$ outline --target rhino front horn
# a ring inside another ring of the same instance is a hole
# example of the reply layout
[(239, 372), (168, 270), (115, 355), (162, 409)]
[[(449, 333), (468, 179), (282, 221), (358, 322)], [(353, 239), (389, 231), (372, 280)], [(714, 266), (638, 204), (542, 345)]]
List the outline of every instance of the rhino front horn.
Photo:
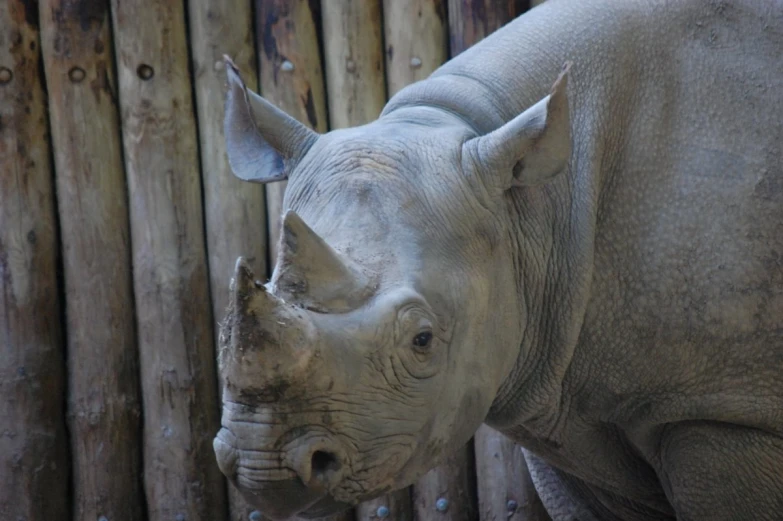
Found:
[(228, 313), (221, 326), (220, 337), (220, 372), (226, 382), (233, 386), (244, 390), (253, 389), (257, 398), (263, 401), (270, 387), (284, 382), (289, 385), (306, 381), (317, 336), (314, 326), (304, 310), (291, 305), (269, 292), (255, 277), (245, 260), (240, 257), (236, 262), (234, 275), (231, 281), (231, 292)]
[(321, 312), (341, 312), (353, 309), (366, 300), (374, 290), (371, 277), (352, 261), (339, 254), (319, 236), (293, 211), (288, 210), (284, 216), (278, 257), (272, 284), (275, 292), (298, 305)]

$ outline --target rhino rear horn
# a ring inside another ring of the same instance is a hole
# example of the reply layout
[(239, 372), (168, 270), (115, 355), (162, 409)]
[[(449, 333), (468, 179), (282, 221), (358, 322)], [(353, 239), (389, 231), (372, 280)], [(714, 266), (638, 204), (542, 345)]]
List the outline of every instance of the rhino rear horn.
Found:
[(303, 157), (318, 138), (318, 134), (246, 87), (237, 67), (228, 56), (224, 56), (228, 81), (228, 88), (224, 119), (224, 130), (228, 160), (233, 173), (242, 180), (263, 183), (268, 183), (287, 179), (291, 169)]
[(278, 257), (272, 284), (276, 293), (300, 305), (314, 310), (340, 312), (355, 308), (373, 292), (373, 286), (371, 276), (362, 271), (360, 267), (334, 250), (293, 211), (289, 210), (284, 216)]

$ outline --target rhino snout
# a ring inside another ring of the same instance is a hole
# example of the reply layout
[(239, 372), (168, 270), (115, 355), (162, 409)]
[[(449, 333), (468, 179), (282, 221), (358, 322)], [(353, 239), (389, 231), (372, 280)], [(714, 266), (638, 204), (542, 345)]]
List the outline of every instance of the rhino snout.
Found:
[(296, 515), (311, 517), (331, 514), (350, 507), (345, 504), (335, 501), (328, 492), (339, 483), (347, 466), (345, 456), (337, 443), (319, 433), (307, 434), (290, 442), (275, 456), (270, 454), (274, 449), (263, 447), (253, 450), (239, 450), (237, 436), (229, 429), (224, 426), (215, 437), (213, 445), (219, 469), (242, 494), (248, 502), (272, 519), (287, 519)]

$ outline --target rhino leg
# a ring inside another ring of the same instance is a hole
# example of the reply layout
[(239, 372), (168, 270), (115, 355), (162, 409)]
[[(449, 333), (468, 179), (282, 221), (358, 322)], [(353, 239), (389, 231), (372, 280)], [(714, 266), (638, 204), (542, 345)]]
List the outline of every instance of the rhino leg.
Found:
[(600, 521), (587, 506), (584, 500), (573, 493), (572, 487), (568, 486), (566, 482), (567, 478), (557, 470), (532, 453), (523, 448), (523, 452), (536, 490), (544, 505), (552, 521)]

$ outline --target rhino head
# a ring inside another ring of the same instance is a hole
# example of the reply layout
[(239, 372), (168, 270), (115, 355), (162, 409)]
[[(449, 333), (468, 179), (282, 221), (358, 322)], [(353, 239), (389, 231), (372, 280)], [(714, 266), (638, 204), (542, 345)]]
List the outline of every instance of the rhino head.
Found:
[(564, 169), (571, 151), (565, 71), (558, 79), (550, 94), (511, 121), (482, 136), (452, 113), (426, 107), (395, 110), (364, 126), (318, 135), (245, 87), (235, 66), (227, 59), (229, 90), (224, 123), (228, 156), (234, 174), (247, 181), (263, 183), (288, 179), (279, 253), (270, 282), (262, 284), (240, 257), (231, 282), (231, 302), (220, 332), (219, 368), (224, 383), (222, 426), (213, 443), (220, 469), (251, 503), (273, 518), (323, 516), (410, 484), (467, 442), (485, 419), (499, 389), (517, 362), (527, 312), (515, 264), (516, 235), (505, 195), (512, 186), (542, 183)]

